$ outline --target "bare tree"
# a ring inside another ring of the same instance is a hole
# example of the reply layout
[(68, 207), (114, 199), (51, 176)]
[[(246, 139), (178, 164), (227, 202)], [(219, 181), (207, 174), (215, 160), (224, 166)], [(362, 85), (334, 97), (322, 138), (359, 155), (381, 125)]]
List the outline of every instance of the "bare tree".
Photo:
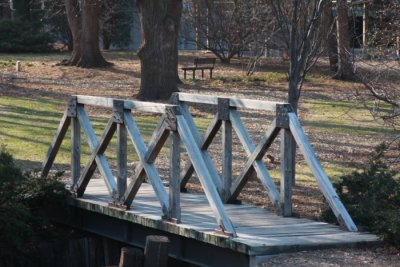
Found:
[(355, 74), (357, 80), (363, 84), (365, 90), (358, 90), (357, 95), (362, 102), (369, 108), (374, 116), (382, 119), (391, 126), (396, 126), (400, 125), (400, 61), (399, 53), (400, 45), (398, 42), (400, 37), (400, 1), (396, 0), (374, 1), (370, 0), (369, 6), (373, 11), (374, 16), (373, 24), (369, 25), (368, 48), (366, 56), (357, 60), (356, 65), (357, 66)]
[(320, 55), (321, 49), (321, 37), (324, 33), (320, 33), (321, 20), (324, 10), (325, 5), (330, 1), (326, 0), (314, 0), (310, 1), (292, 0), (271, 0), (275, 15), (281, 30), (281, 36), (289, 52), (289, 58), (290, 62), (288, 72), (289, 79), (288, 92), (288, 101), (297, 113), (298, 102), (300, 97), (303, 84), (305, 77)]
[(73, 39), (73, 51), (70, 59), (65, 64), (83, 67), (102, 67), (110, 65), (103, 57), (100, 52), (99, 43), (99, 1), (95, 0), (65, 0), (66, 12)]
[(179, 28), (182, 9), (182, 0), (138, 0), (137, 4), (139, 8), (142, 34), (142, 43), (138, 53), (141, 64), (141, 84), (138, 99), (145, 100), (168, 99), (172, 93), (178, 91), (177, 85), (178, 79), (178, 52), (177, 48)]
[(219, 58), (222, 63), (229, 63), (232, 57), (236, 55), (240, 55), (244, 50), (248, 50), (250, 47), (258, 51), (253, 54), (258, 55), (260, 51), (265, 49), (265, 44), (274, 28), (271, 24), (273, 20), (271, 14), (271, 9), (267, 0), (244, 0), (224, 1), (202, 0), (192, 0), (185, 6), (184, 21), (184, 25), (188, 25), (189, 29), (196, 29), (195, 35), (188, 37), (190, 41), (196, 42), (197, 48), (209, 50)]

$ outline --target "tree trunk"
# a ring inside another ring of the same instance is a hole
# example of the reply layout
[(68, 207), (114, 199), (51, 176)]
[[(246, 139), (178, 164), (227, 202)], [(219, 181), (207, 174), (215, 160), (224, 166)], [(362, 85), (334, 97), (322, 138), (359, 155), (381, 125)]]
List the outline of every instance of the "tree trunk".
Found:
[(141, 84), (138, 99), (145, 100), (168, 99), (172, 93), (178, 91), (177, 85), (178, 69), (178, 54), (177, 45), (179, 28), (182, 6), (182, 0), (138, 0), (137, 3), (140, 11), (140, 15), (142, 34), (142, 43), (138, 53), (141, 63)]
[(338, 57), (338, 68), (337, 72), (333, 78), (345, 80), (352, 80), (354, 77), (354, 72), (353, 65), (351, 57), (350, 42), (349, 28), (348, 15), (348, 6), (346, 0), (337, 0), (337, 35)]
[(329, 60), (330, 67), (331, 71), (336, 72), (337, 72), (338, 68), (337, 63), (338, 65), (338, 50), (337, 46), (336, 29), (334, 14), (333, 15), (332, 8), (333, 4), (331, 2), (326, 5), (324, 9), (323, 30), (327, 32), (327, 39), (326, 43)]
[(67, 63), (69, 65), (76, 65), (78, 62), (81, 56), (81, 15), (80, 13), (78, 0), (65, 0), (65, 4), (67, 17), (72, 36), (73, 48), (71, 56)]
[(69, 24), (73, 39), (73, 49), (71, 57), (66, 64), (81, 67), (102, 67), (110, 65), (103, 57), (100, 52), (99, 45), (99, 23), (98, 19), (99, 13), (99, 2), (96, 0), (72, 0), (65, 0), (66, 11)]
[(77, 64), (77, 66), (82, 67), (102, 67), (110, 65), (103, 57), (100, 52), (99, 45), (99, 6), (100, 4), (98, 0), (82, 0), (82, 40), (81, 46), (82, 52), (80, 60)]

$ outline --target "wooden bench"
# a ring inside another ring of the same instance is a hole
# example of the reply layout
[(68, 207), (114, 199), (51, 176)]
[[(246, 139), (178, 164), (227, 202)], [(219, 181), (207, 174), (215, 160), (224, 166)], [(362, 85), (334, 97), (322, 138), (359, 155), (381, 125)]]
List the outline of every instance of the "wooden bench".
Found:
[(186, 71), (192, 71), (193, 79), (195, 79), (195, 74), (196, 70), (201, 70), (202, 76), (203, 79), (204, 77), (204, 70), (208, 69), (209, 71), (210, 69), (210, 79), (212, 79), (212, 73), (216, 60), (216, 58), (195, 58), (194, 61), (194, 65), (192, 66), (188, 66), (182, 67), (182, 69), (184, 72), (184, 79), (186, 79)]

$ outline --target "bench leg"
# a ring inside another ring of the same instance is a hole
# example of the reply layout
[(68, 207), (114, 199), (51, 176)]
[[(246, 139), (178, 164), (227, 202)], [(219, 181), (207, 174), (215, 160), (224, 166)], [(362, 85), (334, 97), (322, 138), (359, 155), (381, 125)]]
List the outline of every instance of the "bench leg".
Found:
[(193, 76), (193, 80), (195, 80), (195, 70), (193, 68), (193, 74), (192, 72)]
[(210, 69), (210, 79), (212, 79), (212, 69)]
[(204, 78), (204, 70), (203, 69), (201, 70), (202, 74), (202, 78)]
[(186, 70), (184, 70), (184, 79), (186, 79)]

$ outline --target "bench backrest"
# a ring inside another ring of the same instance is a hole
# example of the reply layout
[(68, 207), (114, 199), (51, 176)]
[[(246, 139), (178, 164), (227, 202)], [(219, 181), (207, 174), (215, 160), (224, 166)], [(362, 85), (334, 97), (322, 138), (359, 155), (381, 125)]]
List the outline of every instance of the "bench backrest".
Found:
[(194, 65), (197, 67), (205, 67), (214, 68), (215, 62), (216, 62), (216, 58), (195, 58), (194, 61)]

